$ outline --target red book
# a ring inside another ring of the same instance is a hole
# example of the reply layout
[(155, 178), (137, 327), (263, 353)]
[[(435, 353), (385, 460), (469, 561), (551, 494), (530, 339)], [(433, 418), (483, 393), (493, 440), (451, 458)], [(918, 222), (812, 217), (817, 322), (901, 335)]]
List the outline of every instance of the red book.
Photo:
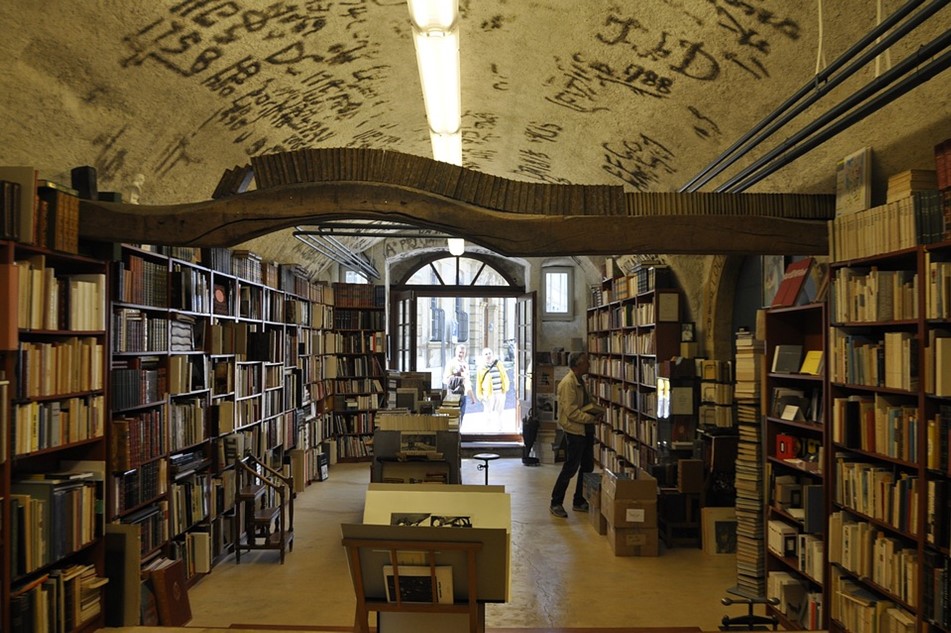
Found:
[(779, 287), (770, 307), (786, 307), (796, 305), (800, 293), (814, 261), (812, 257), (805, 257), (807, 258), (789, 264), (786, 269)]

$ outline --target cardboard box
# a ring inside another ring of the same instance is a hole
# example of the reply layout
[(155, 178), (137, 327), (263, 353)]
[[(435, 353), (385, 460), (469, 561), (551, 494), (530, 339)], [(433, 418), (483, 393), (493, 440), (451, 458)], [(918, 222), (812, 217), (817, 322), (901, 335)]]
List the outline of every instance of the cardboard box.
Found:
[(610, 500), (602, 497), (601, 511), (609, 525), (618, 528), (657, 528), (657, 500), (650, 501), (638, 499), (618, 499)]
[(606, 519), (602, 513), (600, 507), (596, 507), (592, 504), (589, 509), (588, 516), (589, 522), (599, 535), (606, 535), (608, 525)]
[(617, 474), (609, 470), (605, 470), (602, 476), (601, 491), (601, 511), (610, 526), (621, 528), (655, 528), (657, 524), (657, 483), (655, 478), (641, 468), (634, 472)]
[(635, 472), (615, 473), (607, 469), (602, 472), (602, 507), (605, 499), (627, 499), (656, 500), (657, 494), (657, 480), (643, 469), (638, 468)]
[(608, 524), (607, 529), (607, 539), (612, 550), (616, 556), (659, 556), (658, 528), (616, 528)]
[(702, 493), (704, 486), (704, 465), (702, 460), (698, 459), (681, 459), (677, 461), (678, 475), (678, 490), (683, 493)]

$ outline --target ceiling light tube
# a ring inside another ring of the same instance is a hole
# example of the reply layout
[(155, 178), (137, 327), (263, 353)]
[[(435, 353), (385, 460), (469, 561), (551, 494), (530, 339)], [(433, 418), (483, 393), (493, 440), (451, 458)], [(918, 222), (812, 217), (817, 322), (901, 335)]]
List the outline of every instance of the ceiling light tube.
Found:
[(458, 29), (451, 32), (432, 31), (424, 32), (414, 30), (414, 40), (425, 107), (430, 129), (437, 134), (453, 134), (461, 129), (461, 103), (459, 42)]
[(455, 25), (458, 15), (458, 4), (456, 0), (406, 0), (412, 21), (416, 28), (422, 31), (435, 30), (447, 31), (452, 30)]
[(457, 131), (452, 134), (439, 134), (431, 130), (430, 133), (433, 156), (435, 160), (452, 164), (462, 167), (462, 145), (461, 132)]

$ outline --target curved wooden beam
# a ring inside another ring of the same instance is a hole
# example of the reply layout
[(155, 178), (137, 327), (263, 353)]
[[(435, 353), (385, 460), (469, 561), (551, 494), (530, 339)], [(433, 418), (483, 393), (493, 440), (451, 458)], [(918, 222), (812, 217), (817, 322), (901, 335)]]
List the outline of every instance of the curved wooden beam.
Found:
[[(465, 236), (468, 240), (508, 256), (605, 255), (624, 253), (715, 254), (824, 254), (828, 251), (825, 220), (834, 213), (832, 196), (687, 193), (624, 193), (622, 187), (542, 184), (518, 182), (411, 155), (367, 149), (323, 149), (268, 155), (252, 159), (252, 165), (226, 171), (211, 200), (174, 205), (145, 206), (84, 200), (80, 202), (81, 236), (88, 239), (195, 246), (231, 246), (280, 229), (332, 219), (361, 219), (395, 221)], [(253, 176), (259, 190), (244, 193)]]
[(826, 222), (755, 216), (722, 215), (608, 216), (557, 216), (493, 211), (437, 195), (396, 186), (361, 183), (308, 183), (249, 193), (223, 199), (175, 205), (149, 206), (89, 201), (80, 201), (81, 236), (88, 239), (193, 246), (232, 246), (274, 231), (316, 221), (342, 218), (398, 221), (465, 236), (469, 240), (506, 256), (604, 255), (624, 253), (713, 254), (825, 254), (827, 250)]

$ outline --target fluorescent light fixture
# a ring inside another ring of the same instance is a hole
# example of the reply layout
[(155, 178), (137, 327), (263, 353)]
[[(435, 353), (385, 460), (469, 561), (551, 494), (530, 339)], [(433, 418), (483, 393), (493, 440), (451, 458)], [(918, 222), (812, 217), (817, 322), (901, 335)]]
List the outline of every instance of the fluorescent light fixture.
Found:
[(463, 255), (465, 251), (465, 240), (461, 238), (448, 238), (448, 249), (450, 254), (454, 256), (458, 257)]
[(433, 156), (435, 160), (452, 164), (462, 167), (462, 148), (461, 131), (457, 131), (452, 134), (440, 134), (430, 131), (431, 141)]
[(407, 0), (408, 7), (413, 24), (420, 31), (436, 30), (449, 31), (454, 28), (458, 14), (458, 5), (456, 0)]
[(425, 107), (430, 129), (439, 134), (450, 134), (458, 131), (461, 126), (461, 102), (459, 44), (458, 31), (448, 32), (433, 31), (421, 32), (414, 30), (414, 40)]

